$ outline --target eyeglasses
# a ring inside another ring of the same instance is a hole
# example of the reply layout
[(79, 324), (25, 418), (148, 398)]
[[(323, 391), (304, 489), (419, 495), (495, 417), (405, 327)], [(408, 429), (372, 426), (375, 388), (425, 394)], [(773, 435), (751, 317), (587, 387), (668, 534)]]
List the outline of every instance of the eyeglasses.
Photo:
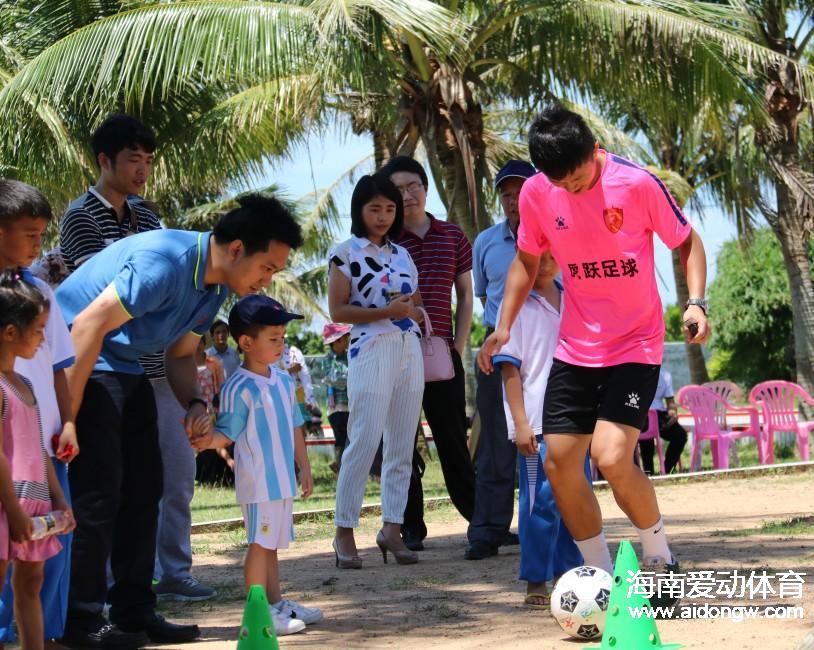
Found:
[(425, 190), (424, 185), (419, 182), (412, 182), (408, 184), (403, 186), (396, 186), (398, 190), (402, 195), (406, 192), (414, 196), (418, 195)]

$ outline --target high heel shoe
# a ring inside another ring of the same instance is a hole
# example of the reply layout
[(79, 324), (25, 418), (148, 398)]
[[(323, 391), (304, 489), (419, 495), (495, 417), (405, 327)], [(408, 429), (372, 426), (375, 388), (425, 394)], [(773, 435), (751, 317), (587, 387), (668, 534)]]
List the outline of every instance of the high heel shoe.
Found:
[(336, 567), (342, 569), (362, 569), (362, 560), (358, 555), (346, 556), (339, 554), (337, 542), (336, 538), (334, 538), (332, 545), (335, 552)]
[(395, 557), (397, 564), (403, 565), (410, 564), (414, 564), (418, 562), (418, 555), (410, 550), (395, 550), (391, 548), (386, 537), (385, 538), (384, 532), (380, 530), (376, 538), (376, 543), (382, 554), (384, 563), (387, 564), (387, 550)]

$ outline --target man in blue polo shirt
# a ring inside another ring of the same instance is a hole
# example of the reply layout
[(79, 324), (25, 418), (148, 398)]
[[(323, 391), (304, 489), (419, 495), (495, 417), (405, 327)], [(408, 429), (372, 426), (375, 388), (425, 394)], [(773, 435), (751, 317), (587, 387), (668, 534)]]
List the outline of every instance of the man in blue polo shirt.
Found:
[[(172, 625), (155, 613), (155, 596), (151, 588), (159, 501), (162, 493), (162, 471), (153, 390), (138, 360), (145, 355), (166, 349), (166, 378), (186, 412), (185, 425), (206, 412), (206, 404), (198, 393), (195, 350), (230, 291), (241, 296), (262, 290), (286, 264), (290, 250), (301, 245), (300, 229), (286, 208), (274, 199), (253, 195), (240, 200), (240, 206), (223, 216), (211, 233), (162, 230), (139, 234), (116, 242), (84, 263), (57, 289), (58, 302), (70, 327), (77, 360), (68, 376), (82, 453), (71, 466), (70, 481), (77, 524), (73, 549), (68, 620), (63, 643), (75, 647), (136, 648), (148, 643), (190, 642), (200, 634), (196, 625)], [(105, 564), (110, 556), (115, 584), (107, 590)], [(110, 623), (103, 616), (104, 602), (110, 603)]]
[[(465, 552), (465, 559), (479, 560), (496, 554), (499, 546), (518, 544), (518, 537), (509, 531), (513, 513), (516, 449), (508, 437), (506, 418), (502, 408), (503, 390), (501, 377), (496, 373), (486, 375), (478, 370), (476, 403), (481, 420), (481, 429), (476, 458), (476, 479), (474, 513), (468, 529), (469, 545)], [(484, 308), (484, 321), (489, 335), (494, 330), (498, 308), (502, 299), (506, 277), (516, 253), (516, 236), (520, 220), (518, 205), (520, 190), (525, 180), (537, 172), (529, 162), (511, 159), (499, 171), (495, 178), (495, 187), (507, 219), (481, 232), (473, 247), (473, 270), (475, 295), (480, 298)]]

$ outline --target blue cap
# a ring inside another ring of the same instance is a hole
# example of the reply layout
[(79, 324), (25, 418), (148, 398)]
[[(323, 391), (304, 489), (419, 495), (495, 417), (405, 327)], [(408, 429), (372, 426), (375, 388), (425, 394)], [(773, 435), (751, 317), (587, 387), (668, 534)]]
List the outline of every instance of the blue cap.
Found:
[(237, 338), (236, 333), (240, 334), (248, 327), (252, 325), (283, 325), (294, 319), (303, 319), (303, 315), (287, 312), (281, 303), (267, 296), (257, 294), (253, 294), (240, 299), (234, 306), (229, 313), (229, 327), (233, 337)]
[(535, 175), (537, 171), (533, 165), (526, 161), (513, 159), (504, 164), (498, 172), (495, 178), (495, 189), (499, 186), (501, 182), (507, 178), (518, 178), (527, 179)]

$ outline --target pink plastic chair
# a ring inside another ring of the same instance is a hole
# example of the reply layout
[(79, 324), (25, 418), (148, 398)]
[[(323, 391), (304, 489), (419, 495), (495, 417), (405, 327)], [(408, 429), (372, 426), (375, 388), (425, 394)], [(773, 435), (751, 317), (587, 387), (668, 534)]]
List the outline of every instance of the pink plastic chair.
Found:
[(701, 444), (703, 440), (709, 440), (714, 469), (728, 469), (730, 444), (740, 438), (751, 437), (756, 440), (760, 462), (764, 463), (764, 446), (761, 442), (761, 430), (754, 423), (746, 430), (733, 430), (719, 424), (719, 412), (748, 412), (748, 409), (734, 407), (712, 390), (702, 386), (690, 385), (682, 388), (677, 396), (680, 404), (691, 412), (694, 420), (694, 433), (692, 447), (691, 469), (696, 472), (700, 466)]
[(805, 461), (809, 460), (809, 434), (814, 427), (814, 421), (798, 421), (795, 409), (795, 399), (808, 404), (814, 404), (814, 399), (799, 385), (791, 382), (778, 380), (759, 383), (750, 390), (749, 400), (754, 406), (762, 411), (763, 415), (764, 436), (767, 455), (769, 462), (774, 462), (774, 434), (778, 432), (791, 432), (796, 434), (798, 447), (801, 459)]
[[(728, 380), (719, 380), (704, 383), (703, 386), (712, 390), (730, 404), (740, 404), (743, 400), (743, 392), (740, 386)], [(743, 407), (749, 409), (750, 423), (749, 427), (760, 431), (758, 411), (752, 407)], [(726, 409), (719, 405), (718, 410), (718, 423), (721, 428), (728, 429), (727, 416)], [(740, 466), (736, 445), (732, 449), (735, 466)], [(762, 436), (757, 445), (765, 444), (765, 436)]]
[(646, 440), (655, 440), (660, 465), (659, 466), (660, 474), (665, 474), (665, 458), (662, 440), (659, 433), (658, 418), (657, 411), (651, 408), (648, 413), (648, 426), (647, 430), (641, 432), (639, 436), (639, 442)]

